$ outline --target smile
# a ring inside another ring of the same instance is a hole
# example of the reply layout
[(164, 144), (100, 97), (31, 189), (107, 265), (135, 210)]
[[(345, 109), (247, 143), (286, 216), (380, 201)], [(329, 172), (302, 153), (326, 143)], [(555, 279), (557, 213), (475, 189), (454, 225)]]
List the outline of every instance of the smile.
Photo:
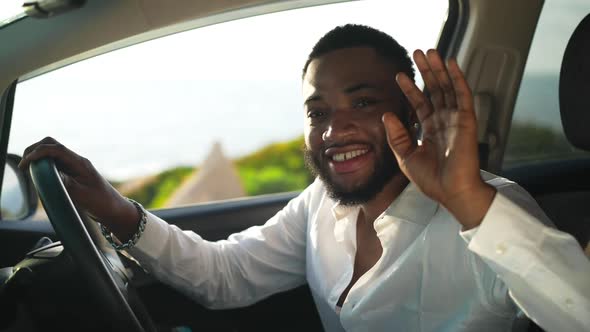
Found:
[(345, 161), (366, 154), (368, 151), (368, 149), (358, 149), (360, 150), (348, 151), (350, 152), (337, 153), (332, 156), (332, 160), (338, 162), (340, 162)]

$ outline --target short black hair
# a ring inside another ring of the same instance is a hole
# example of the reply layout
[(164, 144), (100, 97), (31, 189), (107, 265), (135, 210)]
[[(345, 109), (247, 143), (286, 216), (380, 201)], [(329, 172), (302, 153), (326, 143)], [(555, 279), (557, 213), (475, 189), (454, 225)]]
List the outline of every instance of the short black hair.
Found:
[(358, 47), (368, 47), (372, 48), (381, 56), (386, 60), (395, 65), (398, 70), (405, 73), (414, 81), (415, 74), (410, 57), (407, 50), (402, 46), (391, 36), (379, 30), (364, 25), (348, 24), (347, 25), (339, 26), (328, 32), (316, 43), (308, 57), (303, 69), (303, 76), (304, 76), (311, 61), (329, 52), (340, 49)]

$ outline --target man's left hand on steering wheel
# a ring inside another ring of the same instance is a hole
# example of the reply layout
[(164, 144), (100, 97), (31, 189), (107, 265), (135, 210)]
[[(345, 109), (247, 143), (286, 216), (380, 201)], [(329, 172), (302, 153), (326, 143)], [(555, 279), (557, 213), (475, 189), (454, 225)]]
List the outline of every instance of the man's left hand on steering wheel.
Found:
[(155, 331), (154, 325), (142, 304), (134, 297), (134, 307), (130, 306), (130, 299), (134, 295), (121, 275), (117, 274), (112, 266), (123, 266), (117, 255), (110, 255), (105, 252), (107, 248), (100, 249), (92, 238), (91, 233), (95, 233), (96, 225), (88, 223), (87, 218), (83, 218), (80, 214), (87, 213), (103, 222), (119, 236), (126, 226), (133, 233), (139, 219), (139, 213), (133, 204), (120, 195), (95, 169), (87, 159), (81, 157), (51, 138), (47, 138), (26, 149), (20, 167), (25, 168), (30, 166), (32, 178), (46, 212), (66, 252), (73, 260), (83, 278), (88, 281), (90, 290), (98, 301), (103, 312), (107, 315), (104, 319), (110, 322), (113, 330), (140, 331)]
[(19, 168), (26, 169), (31, 162), (44, 158), (52, 158), (62, 175), (63, 182), (69, 194), (76, 206), (84, 210), (94, 218), (99, 221), (116, 235), (118, 239), (124, 242), (132, 236), (137, 230), (140, 216), (135, 206), (116, 191), (109, 182), (100, 175), (89, 160), (75, 153), (51, 137), (47, 137), (42, 140), (26, 148)]

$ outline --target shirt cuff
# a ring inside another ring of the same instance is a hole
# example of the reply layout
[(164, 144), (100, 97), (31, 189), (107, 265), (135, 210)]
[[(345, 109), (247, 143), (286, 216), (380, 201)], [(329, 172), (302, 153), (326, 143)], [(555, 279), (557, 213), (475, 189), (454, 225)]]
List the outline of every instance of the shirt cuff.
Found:
[(543, 238), (543, 233), (546, 226), (498, 191), (486, 215), (478, 227), (461, 233), (468, 245), (469, 250), (484, 258), (494, 261), (518, 274), (524, 274), (537, 261), (533, 256), (538, 253), (539, 240)]
[(550, 331), (581, 331), (580, 326), (589, 326), (588, 313), (589, 303), (587, 277), (590, 266), (586, 258), (582, 253), (576, 240), (570, 235), (543, 224), (537, 212), (539, 208), (532, 201), (527, 205), (520, 205), (498, 192), (482, 222), (468, 244), (470, 250), (484, 259), (488, 265), (510, 289), (510, 296), (523, 312)]
[(153, 214), (147, 211), (146, 210), (147, 220), (144, 232), (137, 242), (135, 246), (128, 250), (131, 255), (140, 260), (147, 258), (157, 258), (162, 252), (166, 244), (166, 239), (168, 239), (169, 229), (169, 224)]

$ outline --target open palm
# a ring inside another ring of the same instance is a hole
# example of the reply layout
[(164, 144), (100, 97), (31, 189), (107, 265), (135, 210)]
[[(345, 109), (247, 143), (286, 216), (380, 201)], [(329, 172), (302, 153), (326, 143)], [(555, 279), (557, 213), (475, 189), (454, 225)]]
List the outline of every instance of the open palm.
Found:
[(436, 50), (429, 50), (426, 54), (418, 50), (412, 55), (430, 94), (430, 99), (403, 73), (398, 74), (397, 79), (399, 85), (416, 114), (422, 129), (421, 143), (417, 144), (408, 131), (394, 114), (387, 113), (383, 119), (387, 133), (389, 144), (395, 155), (402, 171), (413, 182), (428, 196), (446, 206), (479, 188), (483, 183), (480, 176), (477, 148), (477, 129), (472, 94), (460, 69), (454, 60), (449, 60), (446, 67)]

